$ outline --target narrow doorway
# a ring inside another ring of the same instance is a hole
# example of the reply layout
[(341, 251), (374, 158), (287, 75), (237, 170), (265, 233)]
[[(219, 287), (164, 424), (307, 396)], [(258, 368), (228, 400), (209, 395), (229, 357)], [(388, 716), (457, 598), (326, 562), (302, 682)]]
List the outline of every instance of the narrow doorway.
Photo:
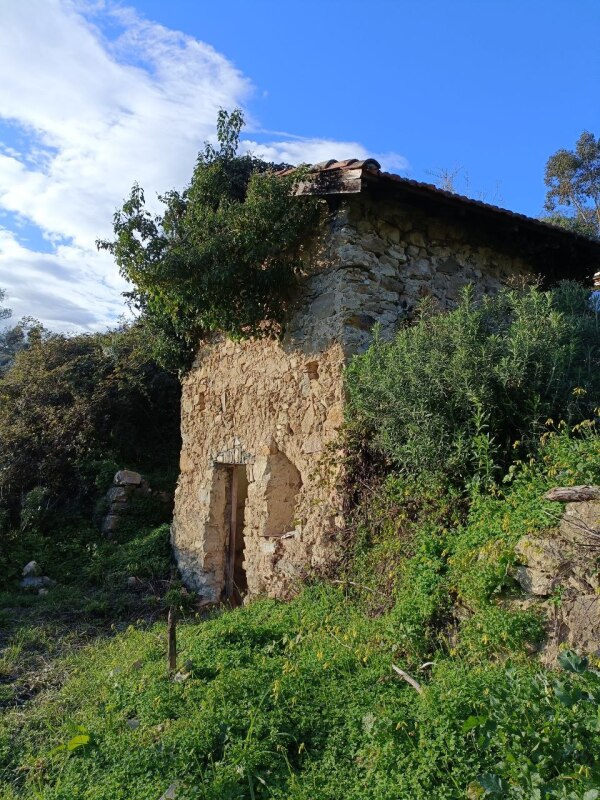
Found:
[(229, 495), (227, 504), (229, 515), (229, 532), (227, 552), (227, 561), (225, 595), (232, 605), (237, 606), (241, 604), (247, 591), (247, 581), (244, 566), (244, 528), (245, 524), (244, 515), (248, 491), (248, 479), (245, 465), (232, 465), (229, 470)]

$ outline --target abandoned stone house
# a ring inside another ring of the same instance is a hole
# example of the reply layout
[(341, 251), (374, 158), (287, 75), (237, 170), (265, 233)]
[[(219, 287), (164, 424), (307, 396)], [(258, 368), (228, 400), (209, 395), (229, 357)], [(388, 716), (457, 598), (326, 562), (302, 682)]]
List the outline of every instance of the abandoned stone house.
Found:
[(340, 456), (334, 445), (343, 419), (343, 370), (350, 356), (367, 348), (376, 321), (384, 336), (391, 336), (422, 296), (431, 295), (443, 310), (453, 306), (465, 284), (473, 284), (477, 293), (490, 293), (519, 277), (538, 275), (548, 284), (566, 277), (589, 281), (600, 261), (600, 244), (540, 221), (382, 171), (377, 161), (337, 161), (316, 165), (300, 191), (325, 196), (331, 213), (326, 234), (319, 237), (317, 266), (310, 270), (290, 311), (282, 340), (214, 341), (203, 346), (182, 386), (182, 448), (172, 536), (177, 561), (185, 582), (208, 601), (264, 594), (280, 598), (290, 595), (302, 574), (327, 562), (335, 550), (333, 532), (343, 526), (342, 500), (336, 487)]

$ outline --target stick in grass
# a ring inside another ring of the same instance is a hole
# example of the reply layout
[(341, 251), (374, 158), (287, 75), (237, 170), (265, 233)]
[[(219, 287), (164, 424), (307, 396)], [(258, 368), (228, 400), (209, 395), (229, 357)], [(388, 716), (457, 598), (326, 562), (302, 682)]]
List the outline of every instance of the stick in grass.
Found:
[(394, 664), (392, 664), (392, 669), (404, 680), (416, 690), (419, 694), (423, 694), (423, 689), (421, 685), (413, 678), (404, 671)]
[(176, 669), (177, 651), (176, 638), (176, 611), (174, 608), (170, 608), (168, 614), (167, 630), (168, 634), (168, 655), (169, 671), (172, 672)]

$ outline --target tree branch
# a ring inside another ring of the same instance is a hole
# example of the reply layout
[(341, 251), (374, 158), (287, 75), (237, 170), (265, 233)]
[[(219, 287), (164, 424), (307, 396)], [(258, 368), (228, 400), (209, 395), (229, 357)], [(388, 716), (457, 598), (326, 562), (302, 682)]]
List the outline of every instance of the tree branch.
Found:
[(392, 664), (392, 669), (404, 680), (416, 690), (421, 696), (424, 692), (422, 686), (413, 678), (404, 671), (394, 664)]

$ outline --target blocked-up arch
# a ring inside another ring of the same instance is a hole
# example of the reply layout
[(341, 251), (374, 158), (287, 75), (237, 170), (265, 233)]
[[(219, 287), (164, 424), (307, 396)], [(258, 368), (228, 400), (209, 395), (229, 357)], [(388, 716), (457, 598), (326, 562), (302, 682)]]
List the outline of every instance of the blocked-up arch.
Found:
[(266, 502), (266, 517), (263, 535), (269, 537), (276, 537), (292, 530), (295, 526), (295, 514), (297, 497), (302, 485), (302, 481), (299, 471), (286, 455), (282, 451), (277, 451), (268, 456), (266, 473), (267, 478), (264, 498)]

